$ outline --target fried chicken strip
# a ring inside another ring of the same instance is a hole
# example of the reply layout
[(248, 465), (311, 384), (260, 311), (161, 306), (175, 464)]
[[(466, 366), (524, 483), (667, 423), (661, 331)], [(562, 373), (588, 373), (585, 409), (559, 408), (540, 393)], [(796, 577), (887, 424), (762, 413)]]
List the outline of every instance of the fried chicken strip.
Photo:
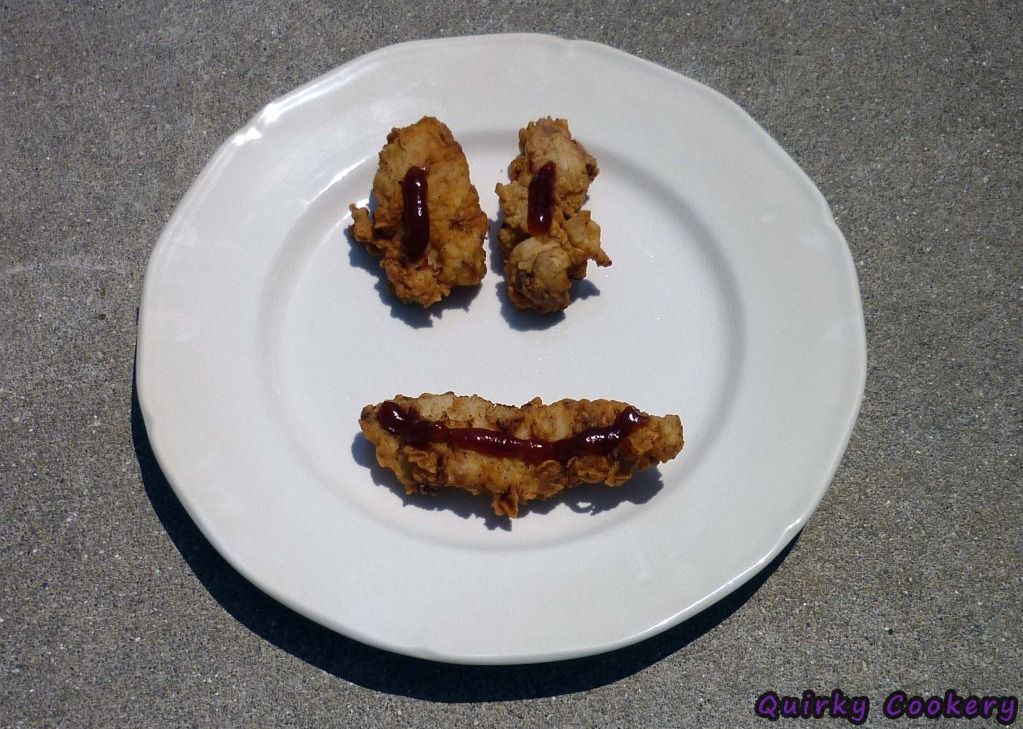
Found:
[[(448, 296), (454, 286), (471, 286), (479, 284), (486, 272), (483, 242), (488, 226), (487, 218), (480, 206), (477, 190), (470, 182), (468, 165), (462, 149), (446, 125), (435, 118), (427, 116), (407, 127), (392, 129), (379, 155), (379, 167), (373, 182), (376, 210), (349, 206), (353, 216), (352, 235), (372, 252), (382, 257), (381, 264), (398, 299), (427, 307)], [(406, 214), (405, 179), (413, 167), (424, 172), (425, 202), (422, 221), (429, 226), (423, 233), (425, 249), (421, 253), (408, 245), (408, 237), (415, 227)]]
[[(600, 227), (591, 219), (589, 211), (581, 210), (589, 185), (599, 172), (596, 161), (570, 133), (567, 120), (546, 118), (530, 123), (519, 132), (520, 153), (509, 166), (510, 183), (496, 186), (504, 219), (499, 235), (500, 250), (503, 257), (508, 295), (515, 307), (547, 313), (562, 310), (571, 302), (571, 282), (585, 277), (589, 259), (601, 266), (611, 266), (611, 260), (600, 246)], [(544, 175), (553, 177), (553, 193), (544, 200)], [(536, 220), (539, 207), (545, 204), (548, 209), (539, 217), (550, 220)], [(531, 218), (531, 196), (534, 204)]]
[(380, 404), (365, 406), (358, 421), (365, 436), (375, 447), (378, 464), (394, 472), (408, 493), (444, 486), (456, 487), (476, 494), (489, 493), (495, 514), (516, 517), (520, 506), (534, 500), (550, 498), (573, 486), (585, 483), (603, 483), (613, 487), (622, 485), (637, 472), (674, 458), (684, 446), (682, 425), (678, 415), (656, 416), (644, 414), (625, 403), (609, 400), (562, 400), (546, 405), (537, 397), (520, 407), (495, 404), (478, 396), (458, 396), (450, 392), (443, 394), (424, 394), (415, 398), (399, 395)]

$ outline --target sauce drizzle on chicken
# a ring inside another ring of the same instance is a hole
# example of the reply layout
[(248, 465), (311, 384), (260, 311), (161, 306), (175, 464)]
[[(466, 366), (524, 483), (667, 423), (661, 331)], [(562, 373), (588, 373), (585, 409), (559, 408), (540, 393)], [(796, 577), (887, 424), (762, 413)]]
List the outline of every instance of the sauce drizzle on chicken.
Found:
[(426, 421), (410, 410), (404, 409), (392, 400), (381, 404), (378, 416), (379, 423), (386, 431), (412, 446), (423, 446), (431, 442), (439, 442), (497, 457), (514, 457), (529, 461), (567, 461), (574, 457), (613, 454), (621, 442), (625, 438), (643, 422), (643, 415), (634, 407), (626, 407), (610, 426), (589, 428), (571, 437), (554, 441), (515, 438), (499, 431), (477, 428), (450, 428), (440, 423)]
[(549, 161), (540, 168), (530, 182), (528, 188), (527, 219), (527, 228), (530, 235), (535, 236), (549, 232), (553, 218), (556, 166), (553, 161)]
[(427, 170), (417, 166), (411, 166), (407, 171), (402, 183), (404, 202), (405, 233), (402, 241), (404, 250), (410, 259), (415, 260), (422, 256), (429, 242), (430, 233), (429, 214), (427, 202), (428, 189), (427, 180)]

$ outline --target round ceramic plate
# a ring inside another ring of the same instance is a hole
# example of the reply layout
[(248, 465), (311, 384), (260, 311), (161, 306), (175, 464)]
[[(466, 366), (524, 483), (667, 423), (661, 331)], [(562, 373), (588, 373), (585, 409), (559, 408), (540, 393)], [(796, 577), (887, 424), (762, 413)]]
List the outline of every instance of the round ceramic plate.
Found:
[[(222, 146), (185, 196), (156, 245), (147, 271), (139, 324), (137, 374), (139, 399), (154, 452), (183, 505), (216, 549), (247, 578), (283, 604), (341, 633), (388, 650), (436, 660), (471, 663), (522, 663), (577, 657), (626, 646), (678, 623), (734, 590), (769, 562), (801, 528), (826, 490), (854, 425), (865, 379), (865, 334), (851, 254), (820, 193), (782, 149), (735, 104), (699, 83), (606, 46), (530, 34), (417, 41), (389, 47), (353, 61), (270, 104)], [(393, 300), (374, 259), (348, 238), (349, 203), (367, 201), (379, 151), (391, 127), (410, 124), (425, 114), (445, 121), (464, 148), (484, 209), (493, 221), (499, 208), (494, 190), (517, 151), (518, 128), (542, 116), (562, 117), (601, 165), (588, 202), (614, 266), (591, 271), (565, 314), (546, 318), (518, 313), (508, 305), (489, 239), (490, 268), (484, 282), (428, 312)], [(451, 391), (513, 404), (566, 397), (623, 399), (650, 413), (682, 415), (687, 445), (679, 458), (616, 489), (585, 487), (529, 508), (515, 521), (493, 517), (488, 500), (455, 491), (407, 498), (393, 477), (377, 466), (356, 422), (362, 407), (394, 395)]]

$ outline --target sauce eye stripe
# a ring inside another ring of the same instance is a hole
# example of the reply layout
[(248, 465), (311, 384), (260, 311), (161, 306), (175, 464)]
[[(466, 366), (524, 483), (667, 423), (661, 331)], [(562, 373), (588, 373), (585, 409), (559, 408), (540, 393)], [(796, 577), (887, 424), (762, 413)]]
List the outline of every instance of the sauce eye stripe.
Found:
[(535, 236), (549, 232), (552, 221), (554, 205), (556, 166), (554, 162), (550, 161), (543, 165), (537, 172), (529, 183), (527, 207), (527, 228), (530, 235)]
[(402, 185), (404, 208), (405, 232), (403, 240), (403, 247), (405, 252), (410, 259), (418, 259), (424, 252), (429, 242), (430, 232), (428, 200), (427, 170), (421, 167), (413, 166), (406, 173)]

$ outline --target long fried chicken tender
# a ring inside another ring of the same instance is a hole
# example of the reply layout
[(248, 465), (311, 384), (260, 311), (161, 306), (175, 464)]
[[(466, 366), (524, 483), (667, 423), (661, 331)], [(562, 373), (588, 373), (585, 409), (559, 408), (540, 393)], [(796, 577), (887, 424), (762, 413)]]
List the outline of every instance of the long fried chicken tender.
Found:
[[(364, 407), (359, 422), (364, 435), (375, 447), (378, 464), (394, 472), (409, 494), (437, 487), (456, 487), (475, 494), (489, 493), (495, 514), (517, 517), (520, 506), (534, 500), (549, 498), (582, 483), (603, 483), (613, 487), (622, 485), (637, 472), (674, 458), (683, 448), (683, 429), (678, 415), (658, 417), (642, 413), (623, 402), (608, 400), (562, 400), (546, 405), (537, 397), (521, 407), (495, 404), (479, 396), (458, 396), (450, 392), (443, 394), (424, 394), (415, 398), (400, 395), (382, 403)], [(578, 445), (583, 438), (591, 443), (604, 438), (604, 450)], [(628, 426), (618, 426), (631, 417)]]
[[(520, 153), (509, 166), (509, 183), (496, 186), (504, 219), (499, 234), (500, 251), (503, 258), (508, 295), (515, 307), (547, 313), (562, 310), (571, 302), (571, 282), (585, 278), (588, 260), (594, 260), (598, 266), (610, 266), (612, 262), (600, 246), (600, 227), (591, 219), (589, 211), (580, 210), (590, 184), (599, 172), (596, 161), (570, 133), (567, 120), (545, 118), (531, 123), (519, 132)], [(554, 197), (549, 230), (532, 236), (529, 223), (529, 186), (542, 167), (554, 162)]]
[[(382, 257), (381, 264), (398, 299), (427, 307), (448, 296), (454, 286), (471, 286), (479, 284), (486, 272), (483, 242), (489, 222), (480, 205), (477, 190), (470, 182), (468, 165), (462, 149), (447, 126), (435, 118), (427, 116), (410, 126), (392, 129), (379, 155), (379, 168), (372, 183), (377, 210), (349, 206), (353, 216), (352, 235), (372, 252)], [(403, 180), (412, 166), (426, 169), (429, 240), (422, 255), (410, 255), (403, 244), (408, 226), (404, 213)]]

